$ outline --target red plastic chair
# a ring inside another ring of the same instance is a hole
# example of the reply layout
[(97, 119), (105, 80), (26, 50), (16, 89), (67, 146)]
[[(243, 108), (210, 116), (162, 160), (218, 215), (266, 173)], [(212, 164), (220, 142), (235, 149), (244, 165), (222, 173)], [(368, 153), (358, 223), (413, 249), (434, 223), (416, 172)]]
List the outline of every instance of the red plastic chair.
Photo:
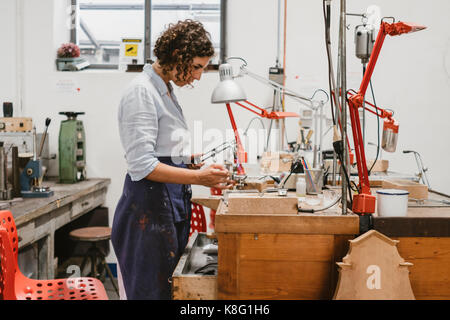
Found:
[(195, 232), (206, 232), (207, 230), (206, 220), (204, 210), (202, 205), (199, 205), (191, 202), (192, 212), (190, 227), (190, 236)]
[(18, 239), (16, 226), (12, 215), (10, 211), (0, 211), (0, 261), (1, 265), (0, 284), (0, 298), (6, 300), (109, 300), (102, 282), (97, 279), (88, 277), (73, 277), (64, 279), (44, 280), (36, 280), (25, 277), (21, 272), (18, 266)]

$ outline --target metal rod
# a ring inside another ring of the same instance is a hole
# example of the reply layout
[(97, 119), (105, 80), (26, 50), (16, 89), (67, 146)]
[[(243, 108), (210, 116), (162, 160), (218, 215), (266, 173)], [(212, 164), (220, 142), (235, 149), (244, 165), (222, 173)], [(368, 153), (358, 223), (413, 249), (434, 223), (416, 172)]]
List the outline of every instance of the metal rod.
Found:
[(145, 0), (144, 7), (145, 24), (144, 28), (145, 40), (144, 53), (145, 59), (144, 63), (148, 63), (146, 62), (151, 59), (151, 16), (152, 4), (151, 0)]
[(21, 196), (20, 183), (20, 171), (19, 166), (18, 147), (13, 145), (12, 150), (12, 170), (13, 190), (13, 196), (15, 197), (19, 197)]
[(278, 17), (277, 32), (277, 45), (276, 62), (276, 66), (279, 67), (280, 67), (280, 40), (281, 36), (280, 38), (281, 12), (281, 0), (278, 0), (278, 12), (277, 19)]
[(348, 171), (348, 175), (350, 179), (350, 168), (348, 164), (348, 155), (347, 132), (347, 115), (346, 92), (346, 0), (341, 0), (340, 5), (340, 72), (341, 82), (340, 93), (342, 110), (341, 119), (342, 132), (343, 148), (343, 166), (341, 166), (341, 174), (342, 196), (342, 214), (345, 215), (347, 214), (347, 182), (345, 178), (345, 174), (343, 171), (344, 166)]
[(36, 129), (33, 125), (33, 160), (36, 161), (37, 159), (37, 151), (36, 134)]

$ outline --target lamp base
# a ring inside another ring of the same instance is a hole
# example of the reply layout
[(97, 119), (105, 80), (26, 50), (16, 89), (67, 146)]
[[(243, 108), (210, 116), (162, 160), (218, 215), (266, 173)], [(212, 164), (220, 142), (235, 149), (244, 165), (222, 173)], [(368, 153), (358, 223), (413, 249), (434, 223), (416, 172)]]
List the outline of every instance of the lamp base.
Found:
[(371, 194), (366, 194), (362, 193), (364, 194), (358, 194), (353, 196), (353, 202), (352, 211), (357, 214), (367, 214), (374, 213), (375, 211), (376, 196), (375, 196)]

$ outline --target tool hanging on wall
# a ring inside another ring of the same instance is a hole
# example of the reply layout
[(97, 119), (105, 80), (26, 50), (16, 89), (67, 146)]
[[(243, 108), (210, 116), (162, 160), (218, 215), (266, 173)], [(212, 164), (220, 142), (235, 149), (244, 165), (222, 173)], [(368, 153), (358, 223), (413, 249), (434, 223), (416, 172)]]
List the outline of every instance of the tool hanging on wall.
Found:
[(60, 183), (75, 183), (86, 179), (86, 174), (85, 170), (86, 164), (85, 141), (85, 133), (83, 123), (82, 121), (77, 119), (77, 115), (84, 115), (84, 112), (59, 112), (59, 114), (67, 116), (67, 120), (62, 121), (61, 123), (59, 135), (59, 179)]
[(38, 152), (37, 148), (36, 137), (36, 129), (37, 128), (33, 127), (33, 158), (29, 160), (22, 172), (20, 176), (21, 195), (25, 198), (29, 198), (50, 197), (55, 193), (48, 187), (42, 185), (42, 180), (44, 175), (42, 167), (42, 162), (41, 157), (42, 147), (47, 134), (48, 127), (52, 119), (47, 118), (45, 123), (46, 127), (45, 132), (42, 138), (40, 151)]

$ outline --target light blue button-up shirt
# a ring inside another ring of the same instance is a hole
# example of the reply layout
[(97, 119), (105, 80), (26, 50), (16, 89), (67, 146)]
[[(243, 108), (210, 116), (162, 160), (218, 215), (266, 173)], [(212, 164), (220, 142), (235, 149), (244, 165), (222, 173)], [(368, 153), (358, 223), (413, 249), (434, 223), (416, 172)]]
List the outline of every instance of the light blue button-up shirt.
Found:
[(120, 102), (118, 115), (120, 139), (125, 152), (128, 173), (133, 181), (138, 181), (144, 178), (153, 171), (159, 162), (158, 157), (172, 157), (173, 160), (178, 159), (188, 159), (190, 146), (188, 128), (181, 108), (173, 92), (171, 84), (166, 85), (162, 79), (148, 63), (144, 68), (142, 73), (137, 76), (126, 89)]

